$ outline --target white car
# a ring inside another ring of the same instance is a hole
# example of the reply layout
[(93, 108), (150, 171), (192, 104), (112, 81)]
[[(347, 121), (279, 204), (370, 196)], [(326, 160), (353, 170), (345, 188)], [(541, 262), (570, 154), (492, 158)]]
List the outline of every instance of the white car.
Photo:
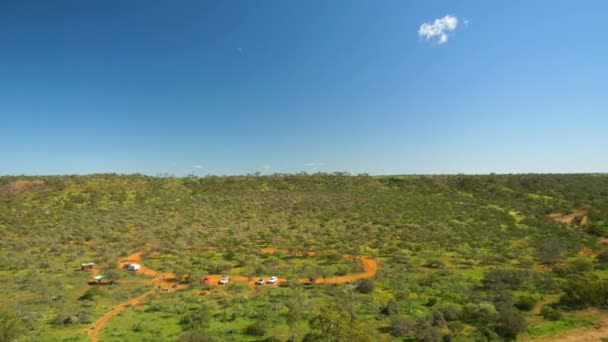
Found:
[(220, 279), (219, 284), (228, 284), (229, 282), (230, 281), (228, 276), (224, 276)]
[(265, 284), (265, 280), (262, 276), (262, 278), (260, 278), (256, 281), (256, 285), (263, 285)]
[(275, 276), (273, 276), (269, 278), (268, 282), (269, 284), (273, 284), (278, 281), (278, 278)]
[(127, 264), (123, 267), (127, 270), (130, 271), (139, 271), (140, 269), (140, 265), (138, 264)]

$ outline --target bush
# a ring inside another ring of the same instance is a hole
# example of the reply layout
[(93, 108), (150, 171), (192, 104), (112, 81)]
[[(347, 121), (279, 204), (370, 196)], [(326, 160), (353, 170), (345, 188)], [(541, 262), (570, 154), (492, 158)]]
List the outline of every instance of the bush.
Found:
[(429, 318), (432, 326), (440, 327), (440, 328), (445, 326), (446, 325), (446, 321), (441, 311), (437, 310), (433, 310), (430, 315)]
[(478, 304), (470, 303), (465, 305), (463, 309), (463, 321), (474, 324), (478, 323), (483, 324), (488, 324), (494, 322), (496, 319), (498, 314), (494, 305), (494, 304), (487, 302), (482, 302)]
[(439, 308), (439, 309), (443, 315), (443, 316), (446, 321), (454, 321), (459, 320), (462, 315), (462, 310), (461, 310), (457, 307), (454, 305), (449, 305)]
[(260, 321), (258, 321), (246, 327), (245, 332), (247, 335), (254, 336), (263, 336), (267, 333), (267, 328), (266, 324)]
[(343, 276), (349, 273), (350, 272), (350, 268), (346, 265), (337, 265), (333, 273), (337, 276)]
[(590, 224), (586, 229), (587, 233), (588, 233), (595, 236), (602, 237), (607, 237), (608, 235), (608, 227), (597, 225), (599, 224)]
[(370, 279), (362, 279), (357, 285), (357, 289), (360, 293), (367, 294), (371, 293), (374, 289), (375, 285), (374, 281)]
[(424, 268), (425, 267), (436, 269), (443, 268), (445, 267), (445, 263), (443, 261), (439, 260), (429, 260), (424, 264)]
[(596, 256), (597, 261), (600, 263), (604, 264), (608, 264), (608, 250), (605, 250)]
[(499, 308), (499, 313), (495, 330), (497, 334), (501, 336), (507, 340), (514, 340), (520, 332), (523, 332), (526, 328), (526, 323), (524, 318), (520, 312), (516, 310), (513, 306), (507, 305), (501, 305)]
[(387, 303), (381, 310), (381, 313), (385, 314), (390, 316), (398, 314), (399, 312), (398, 304), (394, 298), (391, 298)]
[(528, 270), (512, 269), (508, 269), (494, 268), (485, 274), (482, 281), (485, 287), (489, 289), (496, 289), (503, 288), (516, 289), (520, 287), (522, 283), (526, 281), (531, 279), (531, 274)]
[(2, 308), (0, 311), (0, 341), (12, 341), (16, 339), (20, 336), (27, 330), (21, 319), (15, 312)]
[(194, 330), (196, 331), (191, 331), (184, 334), (178, 339), (178, 342), (215, 342), (216, 340), (215, 338), (208, 333), (202, 330)]
[(515, 305), (516, 308), (523, 311), (528, 311), (532, 310), (537, 302), (536, 298), (534, 296), (528, 295), (523, 295), (519, 297), (518, 297), (516, 302)]
[(544, 263), (548, 263), (550, 264), (555, 262), (562, 257), (566, 250), (561, 241), (557, 238), (549, 238), (542, 243), (538, 251), (538, 258)]
[(440, 329), (436, 327), (431, 326), (428, 321), (419, 321), (416, 325), (415, 329), (416, 331), (416, 340), (424, 342), (442, 342), (442, 335)]
[(553, 321), (559, 320), (563, 318), (563, 314), (559, 310), (552, 308), (554, 307), (544, 305), (541, 310), (541, 315), (544, 319), (548, 320)]
[(77, 299), (80, 300), (84, 300), (91, 301), (95, 299), (95, 297), (102, 297), (106, 295), (106, 292), (98, 286), (92, 286), (81, 296)]
[(566, 277), (570, 275), (577, 274), (581, 274), (593, 271), (594, 270), (594, 266), (592, 262), (586, 259), (582, 259), (578, 258), (580, 259), (576, 259), (569, 263), (556, 265), (554, 266), (553, 271), (561, 277)]
[(560, 303), (573, 308), (597, 307), (606, 308), (608, 307), (608, 280), (589, 278), (583, 278), (570, 282), (564, 289), (564, 293), (560, 299)]
[(402, 316), (392, 316), (390, 325), (391, 335), (399, 337), (414, 334), (414, 330), (415, 324), (414, 322)]

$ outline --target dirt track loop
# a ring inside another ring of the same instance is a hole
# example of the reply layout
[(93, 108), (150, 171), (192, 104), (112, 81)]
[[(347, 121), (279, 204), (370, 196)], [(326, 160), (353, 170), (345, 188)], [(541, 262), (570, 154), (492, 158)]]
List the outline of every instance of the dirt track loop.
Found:
[[(140, 281), (143, 283), (154, 284), (159, 284), (143, 294), (122, 303), (113, 306), (110, 310), (94, 323), (87, 333), (91, 338), (91, 341), (98, 342), (98, 334), (107, 322), (110, 319), (121, 311), (127, 306), (140, 304), (145, 297), (154, 294), (158, 294), (158, 287), (180, 289), (185, 288), (189, 285), (174, 283), (175, 275), (172, 273), (161, 273), (141, 265), (141, 258), (144, 253), (143, 251), (138, 251), (119, 261), (118, 266), (122, 268), (129, 263), (136, 263), (140, 264), (140, 269), (138, 273), (153, 277), (152, 279)], [(364, 256), (359, 257), (351, 255), (343, 255), (344, 258), (351, 259), (357, 259), (361, 261), (363, 268), (363, 272), (341, 276), (315, 279), (314, 284), (332, 284), (347, 283), (355, 280), (372, 278), (376, 275), (378, 268), (378, 261), (372, 257)], [(246, 282), (252, 285), (257, 277), (249, 278), (241, 276), (231, 277), (231, 281)], [(220, 275), (209, 275), (209, 285), (217, 285), (222, 276)], [(319, 254), (314, 252), (291, 252), (308, 256), (315, 256)], [(266, 253), (272, 253), (278, 250), (274, 248), (265, 248), (261, 250)], [(309, 283), (311, 279), (305, 278), (300, 278), (298, 282)], [(286, 278), (279, 278), (278, 283), (288, 282)], [(287, 249), (279, 251), (288, 253)]]

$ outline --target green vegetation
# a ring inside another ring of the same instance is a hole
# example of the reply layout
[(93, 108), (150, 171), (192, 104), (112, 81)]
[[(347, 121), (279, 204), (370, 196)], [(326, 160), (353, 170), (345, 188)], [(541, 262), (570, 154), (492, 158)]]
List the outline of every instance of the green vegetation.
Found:
[[(577, 309), (608, 307), (608, 253), (600, 240), (608, 229), (608, 175), (368, 176), (353, 176), (334, 174), (186, 178), (108, 175), (0, 178), (0, 341), (87, 341), (91, 326), (114, 306), (153, 289), (140, 305), (128, 306), (107, 321), (98, 335), (102, 341), (255, 341), (390, 340), (511, 340), (523, 335), (538, 336), (593, 323), (593, 317), (578, 315)], [(140, 263), (157, 271), (175, 273), (177, 280), (190, 286), (164, 291), (148, 282), (153, 277), (118, 269), (116, 262), (137, 251), (145, 251)], [(316, 285), (299, 283), (298, 278), (318, 279), (361, 272), (361, 262), (342, 255), (371, 256), (381, 263), (376, 277), (348, 284)], [(248, 277), (277, 275), (290, 281), (282, 286), (249, 286), (235, 281), (225, 286), (202, 286), (198, 280), (209, 273)], [(89, 285), (93, 272), (79, 270), (83, 262), (96, 262), (96, 272), (116, 282), (112, 285)], [(568, 223), (555, 222), (548, 214), (566, 215), (581, 210), (588, 216)], [(272, 253), (262, 250), (268, 246), (284, 250)], [(318, 256), (304, 256), (303, 251), (319, 252)]]

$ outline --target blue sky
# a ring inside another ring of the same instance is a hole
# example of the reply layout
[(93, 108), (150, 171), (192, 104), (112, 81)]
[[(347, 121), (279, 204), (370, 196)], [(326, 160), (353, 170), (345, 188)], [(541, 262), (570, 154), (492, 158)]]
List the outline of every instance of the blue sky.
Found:
[(58, 1), (1, 1), (0, 10), (0, 174), (62, 174), (107, 172), (186, 175), (332, 171), (376, 174), (554, 172), (608, 172), (608, 48), (606, 42), (608, 1), (369, 1), (349, 0), (317, 1)]

